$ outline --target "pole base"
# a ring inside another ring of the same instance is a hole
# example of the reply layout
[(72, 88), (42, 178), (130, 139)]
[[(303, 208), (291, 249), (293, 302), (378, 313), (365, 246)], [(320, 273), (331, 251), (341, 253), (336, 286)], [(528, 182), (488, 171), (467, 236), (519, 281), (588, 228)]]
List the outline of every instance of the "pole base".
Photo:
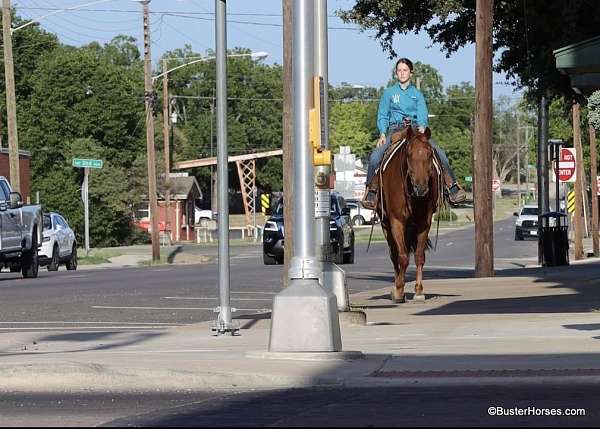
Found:
[(269, 352), (334, 352), (341, 351), (342, 345), (336, 297), (330, 292), (323, 289), (316, 279), (291, 279), (288, 287), (275, 296), (273, 303), (269, 348)]
[(215, 320), (211, 328), (212, 332), (216, 335), (222, 335), (231, 334), (232, 336), (239, 335), (240, 328), (239, 327), (239, 323), (232, 321), (231, 313), (236, 311), (236, 308), (226, 307), (218, 307), (213, 310), (219, 313), (217, 320)]
[(337, 305), (338, 311), (345, 312), (349, 311), (350, 306), (349, 303), (349, 298), (346, 281), (345, 271), (337, 265), (331, 262), (322, 262), (322, 270), (319, 282), (324, 289), (329, 291), (335, 295), (337, 300)]

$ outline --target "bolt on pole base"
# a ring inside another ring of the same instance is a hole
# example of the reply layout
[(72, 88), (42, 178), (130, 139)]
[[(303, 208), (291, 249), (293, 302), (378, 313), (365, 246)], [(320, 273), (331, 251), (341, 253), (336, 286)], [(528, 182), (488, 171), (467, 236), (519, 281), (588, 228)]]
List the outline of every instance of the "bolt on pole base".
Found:
[(316, 279), (291, 279), (288, 287), (275, 296), (273, 303), (269, 347), (269, 352), (339, 352), (342, 348), (341, 336), (336, 297), (330, 292), (323, 289)]
[(231, 313), (236, 311), (236, 308), (226, 307), (218, 307), (214, 309), (214, 313), (219, 313), (218, 317), (213, 323), (211, 330), (215, 335), (225, 335), (229, 333), (233, 336), (240, 335), (240, 330), (239, 323), (231, 321)]

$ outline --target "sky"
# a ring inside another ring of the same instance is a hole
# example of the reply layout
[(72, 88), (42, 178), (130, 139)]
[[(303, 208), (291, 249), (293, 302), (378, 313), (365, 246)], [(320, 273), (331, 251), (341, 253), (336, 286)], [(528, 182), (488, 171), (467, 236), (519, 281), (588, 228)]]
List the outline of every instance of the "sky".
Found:
[[(40, 24), (45, 30), (56, 34), (64, 44), (79, 46), (95, 41), (105, 44), (118, 34), (126, 34), (137, 38), (142, 52), (142, 5), (132, 0), (62, 0), (13, 0), (13, 5), (20, 16), (27, 19), (36, 18), (58, 10), (95, 2), (83, 9), (61, 12), (41, 20)], [(361, 32), (355, 24), (346, 24), (334, 15), (337, 9), (351, 9), (355, 0), (328, 0), (329, 40), (329, 80), (332, 85), (338, 85), (343, 82), (374, 87), (384, 86), (390, 78), (394, 63), (383, 50), (373, 31)], [(202, 53), (215, 48), (214, 10), (216, 0), (152, 0), (150, 4), (153, 60), (158, 59), (166, 51), (191, 45), (194, 51)], [(242, 47), (266, 52), (270, 55), (264, 61), (269, 64), (282, 62), (282, 0), (227, 0), (227, 36), (229, 48)], [(446, 86), (468, 81), (474, 84), (475, 46), (470, 44), (447, 58), (438, 45), (433, 45), (427, 33), (396, 36), (393, 47), (400, 56), (431, 65), (439, 71)], [(501, 96), (518, 97), (518, 93), (513, 92), (513, 87), (508, 85), (504, 74), (494, 74), (494, 98)]]

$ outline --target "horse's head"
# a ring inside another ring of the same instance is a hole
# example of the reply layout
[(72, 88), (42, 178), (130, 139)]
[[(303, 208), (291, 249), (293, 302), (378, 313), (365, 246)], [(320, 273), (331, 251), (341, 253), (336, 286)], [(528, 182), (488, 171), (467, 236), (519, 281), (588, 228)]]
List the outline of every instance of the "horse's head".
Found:
[(429, 183), (432, 173), (433, 163), (432, 165), (433, 150), (429, 142), (431, 135), (430, 129), (427, 127), (424, 133), (420, 133), (408, 127), (406, 138), (408, 143), (406, 149), (407, 171), (412, 187), (412, 196), (417, 197), (425, 197), (429, 191)]

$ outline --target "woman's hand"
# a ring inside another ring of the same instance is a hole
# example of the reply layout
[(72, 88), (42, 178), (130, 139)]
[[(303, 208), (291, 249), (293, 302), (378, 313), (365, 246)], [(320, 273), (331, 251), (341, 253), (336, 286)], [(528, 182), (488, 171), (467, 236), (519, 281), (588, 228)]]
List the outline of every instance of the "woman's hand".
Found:
[(377, 143), (377, 147), (380, 147), (386, 143), (386, 135), (382, 133)]

